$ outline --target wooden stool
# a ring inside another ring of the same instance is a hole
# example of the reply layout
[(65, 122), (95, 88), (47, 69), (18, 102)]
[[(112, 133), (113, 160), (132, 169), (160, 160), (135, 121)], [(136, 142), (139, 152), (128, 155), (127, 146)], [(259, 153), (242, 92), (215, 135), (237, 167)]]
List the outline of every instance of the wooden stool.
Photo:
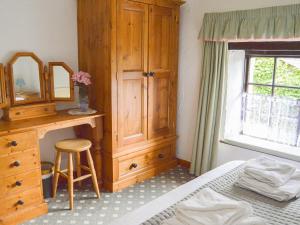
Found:
[[(57, 153), (56, 157), (54, 174), (53, 189), (53, 197), (56, 198), (57, 187), (59, 176), (60, 175), (68, 180), (68, 188), (70, 205), (70, 209), (73, 209), (73, 182), (80, 182), (85, 179), (92, 177), (93, 186), (98, 198), (100, 198), (100, 194), (97, 181), (96, 173), (94, 167), (93, 160), (89, 149), (91, 148), (92, 144), (89, 140), (83, 139), (69, 139), (67, 140), (59, 141), (55, 146)], [(68, 153), (68, 169), (60, 170), (61, 158), (61, 153)], [(89, 167), (80, 164), (80, 153), (86, 150), (88, 165)], [(73, 177), (73, 159), (71, 154), (76, 153), (77, 158), (76, 163), (77, 173), (77, 177), (75, 180)], [(88, 171), (89, 173), (86, 175), (81, 176), (81, 169)]]

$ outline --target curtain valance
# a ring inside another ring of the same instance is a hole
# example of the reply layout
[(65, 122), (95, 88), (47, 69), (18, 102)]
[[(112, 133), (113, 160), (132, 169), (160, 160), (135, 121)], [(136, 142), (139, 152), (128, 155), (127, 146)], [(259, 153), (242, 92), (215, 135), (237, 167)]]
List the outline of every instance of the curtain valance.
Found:
[(291, 5), (249, 10), (237, 11), (221, 13), (209, 13), (205, 14), (200, 34), (200, 38), (206, 41), (231, 41), (254, 40), (285, 40), (287, 39), (300, 40), (300, 3), (295, 5)]

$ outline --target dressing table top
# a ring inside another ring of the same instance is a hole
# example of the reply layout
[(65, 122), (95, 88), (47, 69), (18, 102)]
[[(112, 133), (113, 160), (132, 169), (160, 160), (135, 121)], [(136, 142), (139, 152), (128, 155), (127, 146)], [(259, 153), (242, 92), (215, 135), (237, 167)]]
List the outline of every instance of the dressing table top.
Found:
[(59, 129), (76, 126), (86, 124), (90, 124), (93, 129), (96, 125), (95, 119), (105, 116), (103, 113), (97, 113), (90, 115), (72, 115), (68, 114), (68, 110), (63, 110), (61, 111), (57, 111), (56, 115), (28, 119), (16, 121), (8, 121), (0, 120), (0, 135), (4, 135), (15, 132), (20, 132), (28, 130), (37, 129), (40, 138), (42, 138), (48, 131), (52, 130)]

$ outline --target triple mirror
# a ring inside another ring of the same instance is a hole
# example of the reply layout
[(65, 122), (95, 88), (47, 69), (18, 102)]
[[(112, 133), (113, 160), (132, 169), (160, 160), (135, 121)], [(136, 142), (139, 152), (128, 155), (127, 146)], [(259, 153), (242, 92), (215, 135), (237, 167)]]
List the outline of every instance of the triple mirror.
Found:
[(62, 62), (50, 62), (49, 65), (50, 80), (51, 94), (51, 98), (52, 100), (61, 101), (69, 101), (67, 100), (73, 101), (74, 99), (74, 85), (72, 79), (71, 81), (71, 77), (73, 73), (72, 69)]
[[(72, 69), (62, 62), (50, 62), (48, 70), (45, 69), (42, 62), (34, 53), (24, 52), (20, 52), (15, 54), (7, 64), (7, 72), (9, 84), (8, 87), (10, 94), (10, 102), (11, 106), (15, 106), (20, 105), (53, 101), (74, 101), (74, 85), (71, 79), (73, 73)], [(5, 82), (2, 64), (0, 67), (0, 107), (5, 106)]]
[(18, 53), (8, 62), (8, 72), (10, 84), (10, 92), (12, 105), (17, 105), (29, 103), (41, 102), (45, 101), (45, 81), (43, 71), (43, 65), (41, 61), (37, 56), (32, 53)]

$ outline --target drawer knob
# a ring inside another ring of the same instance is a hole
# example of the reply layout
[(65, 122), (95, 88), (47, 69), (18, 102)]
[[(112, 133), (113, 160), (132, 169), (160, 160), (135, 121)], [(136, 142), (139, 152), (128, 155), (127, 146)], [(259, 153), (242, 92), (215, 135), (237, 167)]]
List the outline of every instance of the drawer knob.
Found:
[(19, 205), (24, 205), (24, 201), (20, 200), (18, 200), (16, 204)]
[(137, 168), (139, 166), (135, 163), (133, 163), (131, 164), (129, 169)]
[(161, 159), (165, 158), (164, 157), (164, 154), (160, 154), (157, 156)]
[(22, 184), (22, 182), (20, 181), (16, 181), (15, 185), (17, 186), (21, 186)]
[(11, 141), (10, 144), (10, 146), (16, 147), (18, 145), (17, 141)]
[(12, 163), (12, 166), (17, 167), (21, 166), (20, 165), (20, 162), (18, 161), (16, 161)]

